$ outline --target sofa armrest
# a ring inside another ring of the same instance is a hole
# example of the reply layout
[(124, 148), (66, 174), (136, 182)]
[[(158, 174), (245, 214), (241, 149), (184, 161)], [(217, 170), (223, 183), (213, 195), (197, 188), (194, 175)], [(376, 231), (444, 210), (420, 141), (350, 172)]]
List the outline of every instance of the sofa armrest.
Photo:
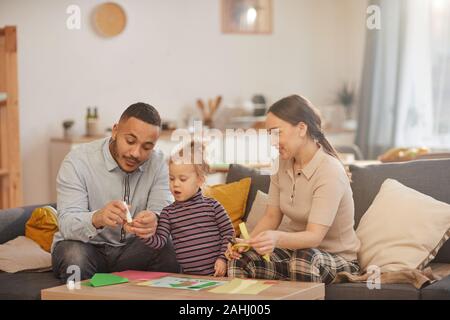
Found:
[(40, 205), (35, 205), (8, 209), (0, 210), (0, 245), (15, 238), (19, 236), (23, 236), (25, 233), (25, 225), (32, 213), (34, 209), (44, 206), (49, 205), (56, 208), (56, 204), (44, 204)]
[(425, 300), (450, 300), (450, 276), (448, 276), (428, 286), (421, 290), (422, 299)]

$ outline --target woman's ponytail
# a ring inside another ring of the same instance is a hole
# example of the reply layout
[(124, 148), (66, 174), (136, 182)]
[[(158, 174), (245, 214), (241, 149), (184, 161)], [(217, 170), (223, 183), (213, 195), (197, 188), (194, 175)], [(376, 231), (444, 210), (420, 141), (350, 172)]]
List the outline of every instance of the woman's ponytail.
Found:
[(325, 152), (326, 152), (330, 155), (338, 159), (339, 159), (338, 153), (325, 136), (322, 130), (318, 127), (313, 127), (311, 131), (311, 135), (313, 139), (314, 139), (323, 147)]

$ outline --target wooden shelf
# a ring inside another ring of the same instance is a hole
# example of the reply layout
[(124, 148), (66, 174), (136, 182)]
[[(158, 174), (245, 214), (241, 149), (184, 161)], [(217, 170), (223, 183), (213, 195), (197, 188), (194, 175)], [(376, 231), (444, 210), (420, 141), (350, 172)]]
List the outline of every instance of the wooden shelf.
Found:
[[(229, 172), (229, 168), (231, 164), (223, 163), (214, 163), (210, 164), (211, 173), (227, 173)], [(269, 169), (272, 165), (269, 163), (252, 163), (242, 164), (236, 163), (238, 164), (251, 169), (261, 170), (265, 169)]]
[(356, 130), (344, 128), (337, 128), (334, 127), (330, 128), (324, 128), (325, 134), (342, 134), (351, 133), (355, 133)]
[(51, 142), (55, 142), (72, 144), (87, 143), (96, 140), (108, 137), (105, 135), (99, 135), (97, 136), (77, 136), (65, 138), (63, 137), (58, 138), (58, 137), (51, 138)]
[(0, 92), (0, 106), (6, 106), (7, 96), (7, 94), (3, 92)]
[(12, 26), (7, 26), (4, 28), (0, 28), (0, 179), (0, 209), (19, 207), (22, 205), (22, 184), (21, 180), (22, 176), (21, 167), (19, 123), (19, 110), (17, 64), (17, 44), (16, 27)]
[[(90, 142), (95, 140), (105, 138), (111, 135), (107, 134), (104, 134), (106, 135), (86, 136), (75, 136), (66, 138), (62, 137), (56, 137), (50, 138), (51, 142), (55, 142), (72, 144), (85, 143)], [(169, 130), (162, 130), (161, 133), (160, 138), (165, 139), (170, 139), (171, 135), (174, 131), (176, 129), (171, 129)]]

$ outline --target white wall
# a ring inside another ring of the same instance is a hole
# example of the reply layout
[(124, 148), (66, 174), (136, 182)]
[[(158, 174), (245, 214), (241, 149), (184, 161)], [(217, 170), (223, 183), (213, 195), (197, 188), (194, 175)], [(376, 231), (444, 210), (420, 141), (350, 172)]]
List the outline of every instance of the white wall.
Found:
[[(104, 2), (96, 0), (0, 0), (0, 25), (17, 25), (18, 31), (21, 148), (23, 163), (24, 203), (29, 204), (46, 202), (49, 198), (48, 176), (49, 138), (62, 135), (61, 121), (70, 117), (76, 120), (76, 131), (81, 135), (84, 131), (84, 118), (87, 105), (98, 105), (103, 127), (110, 126), (128, 105), (139, 100), (155, 105), (164, 118), (177, 120), (183, 108), (192, 105), (198, 97), (211, 97), (222, 93), (226, 103), (249, 99), (255, 93), (264, 93), (271, 102), (291, 93), (300, 93), (308, 97), (318, 106), (331, 103), (336, 89), (343, 81), (360, 79), (362, 57), (366, 0), (274, 0), (274, 33), (268, 36), (222, 35), (220, 29), (220, 0), (117, 0), (127, 12), (128, 24), (124, 33), (113, 39), (105, 39), (98, 36), (90, 25), (91, 13), (96, 4)], [(66, 9), (69, 4), (78, 4), (82, 11), (82, 30), (70, 32), (66, 27)]]

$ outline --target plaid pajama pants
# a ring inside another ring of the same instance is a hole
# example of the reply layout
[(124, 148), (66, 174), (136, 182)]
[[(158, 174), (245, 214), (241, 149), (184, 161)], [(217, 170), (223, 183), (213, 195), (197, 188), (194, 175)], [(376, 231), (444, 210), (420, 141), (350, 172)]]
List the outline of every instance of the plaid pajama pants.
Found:
[(338, 255), (333, 254), (317, 249), (309, 249), (293, 250), (276, 248), (271, 255), (271, 260), (269, 263), (253, 250), (242, 253), (242, 258), (237, 260), (231, 260), (228, 264), (228, 277), (248, 278), (310, 282), (321, 282), (327, 284), (332, 283), (338, 272), (348, 272), (352, 274), (359, 274), (360, 268), (357, 261), (348, 261)]

